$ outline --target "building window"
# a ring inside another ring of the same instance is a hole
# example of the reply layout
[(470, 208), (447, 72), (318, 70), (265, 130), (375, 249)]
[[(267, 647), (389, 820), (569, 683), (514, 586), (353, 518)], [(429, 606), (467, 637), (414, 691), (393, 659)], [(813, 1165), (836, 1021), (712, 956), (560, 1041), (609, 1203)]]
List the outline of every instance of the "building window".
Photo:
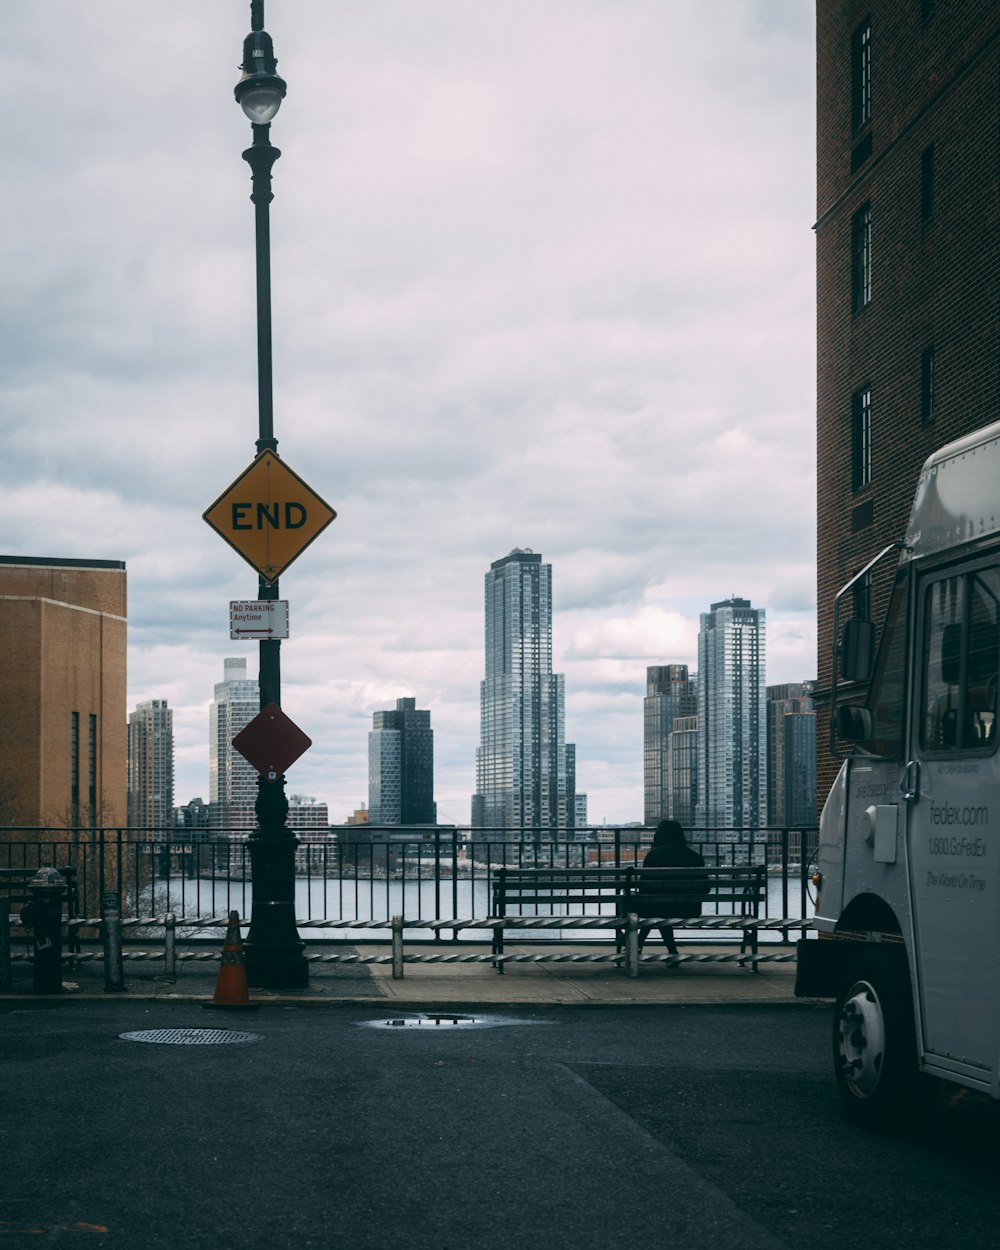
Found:
[(853, 395), (852, 406), (852, 487), (855, 492), (863, 489), (871, 484), (872, 471), (872, 424), (871, 387), (866, 387)]
[(873, 151), (873, 143), (871, 131), (869, 129), (852, 149), (851, 158), (851, 173), (855, 173), (871, 156)]
[(96, 826), (97, 800), (97, 718), (95, 714), (89, 714), (88, 750), (88, 826), (92, 828)]
[(935, 347), (931, 346), (924, 349), (921, 358), (921, 419), (924, 424), (929, 424), (935, 420)]
[(871, 301), (872, 287), (872, 249), (871, 226), (871, 204), (866, 202), (853, 216), (851, 232), (852, 266), (852, 308), (855, 313), (863, 309)]
[(925, 224), (933, 220), (935, 204), (935, 152), (934, 145), (930, 145), (923, 150), (921, 157), (921, 220)]
[(79, 713), (74, 711), (71, 715), (71, 738), (70, 769), (71, 791), (70, 795), (71, 805), (70, 817), (72, 826), (77, 827), (79, 823), (79, 801), (80, 797), (79, 778), (79, 766), (80, 762), (79, 749)]
[(855, 31), (852, 37), (851, 59), (852, 63), (852, 128), (855, 133), (871, 121), (872, 98), (871, 93), (871, 28), (870, 19), (866, 19)]

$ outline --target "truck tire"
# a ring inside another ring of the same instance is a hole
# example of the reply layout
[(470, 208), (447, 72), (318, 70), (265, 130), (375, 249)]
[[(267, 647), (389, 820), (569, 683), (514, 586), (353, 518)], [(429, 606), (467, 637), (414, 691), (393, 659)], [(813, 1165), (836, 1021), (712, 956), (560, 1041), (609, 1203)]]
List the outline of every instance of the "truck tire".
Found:
[(928, 1114), (937, 1092), (938, 1081), (919, 1072), (911, 992), (906, 961), (894, 952), (874, 950), (861, 955), (851, 965), (836, 1002), (833, 1031), (833, 1058), (838, 1089), (848, 1115), (858, 1125), (884, 1132), (901, 1131), (917, 1127)]

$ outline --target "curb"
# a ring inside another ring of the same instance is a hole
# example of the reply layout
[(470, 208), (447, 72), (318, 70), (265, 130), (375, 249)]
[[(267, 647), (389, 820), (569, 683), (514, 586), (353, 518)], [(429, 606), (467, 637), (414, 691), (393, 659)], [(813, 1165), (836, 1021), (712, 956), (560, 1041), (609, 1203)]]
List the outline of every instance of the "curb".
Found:
[[(269, 995), (252, 999), (252, 1006), (310, 1007), (331, 1009), (362, 1006), (379, 1009), (437, 1013), (492, 1012), (511, 1009), (522, 1011), (535, 1009), (586, 1010), (669, 1008), (678, 1007), (772, 1007), (829, 1006), (829, 1000), (810, 998), (778, 998), (686, 997), (667, 1000), (577, 1000), (567, 1001), (511, 998), (507, 999), (417, 999), (362, 996), (329, 998), (316, 996)], [(195, 1005), (212, 1005), (211, 996), (130, 993), (118, 994), (109, 992), (100, 994), (22, 995), (12, 996), (0, 995), (0, 1009), (9, 1004), (38, 1004), (71, 1006), (76, 1003), (158, 1003)]]

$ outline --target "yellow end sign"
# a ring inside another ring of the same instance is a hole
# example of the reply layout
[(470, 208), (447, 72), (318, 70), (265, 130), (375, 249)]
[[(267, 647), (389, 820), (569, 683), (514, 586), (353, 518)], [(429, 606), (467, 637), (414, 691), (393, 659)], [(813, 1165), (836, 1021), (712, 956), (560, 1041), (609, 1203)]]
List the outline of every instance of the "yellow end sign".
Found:
[(336, 512), (327, 504), (271, 450), (264, 450), (203, 514), (204, 520), (214, 529), (268, 582), (273, 582), (336, 516)]

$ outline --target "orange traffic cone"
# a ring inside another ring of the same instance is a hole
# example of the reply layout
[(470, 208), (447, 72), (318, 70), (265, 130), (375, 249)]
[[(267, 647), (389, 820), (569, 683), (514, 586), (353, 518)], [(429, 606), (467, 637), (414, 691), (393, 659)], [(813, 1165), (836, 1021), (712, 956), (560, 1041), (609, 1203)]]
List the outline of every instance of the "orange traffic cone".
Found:
[(256, 1007), (250, 1001), (240, 931), (240, 920), (238, 911), (232, 910), (229, 914), (229, 922), (213, 999), (202, 1006), (229, 1009), (246, 1009)]

